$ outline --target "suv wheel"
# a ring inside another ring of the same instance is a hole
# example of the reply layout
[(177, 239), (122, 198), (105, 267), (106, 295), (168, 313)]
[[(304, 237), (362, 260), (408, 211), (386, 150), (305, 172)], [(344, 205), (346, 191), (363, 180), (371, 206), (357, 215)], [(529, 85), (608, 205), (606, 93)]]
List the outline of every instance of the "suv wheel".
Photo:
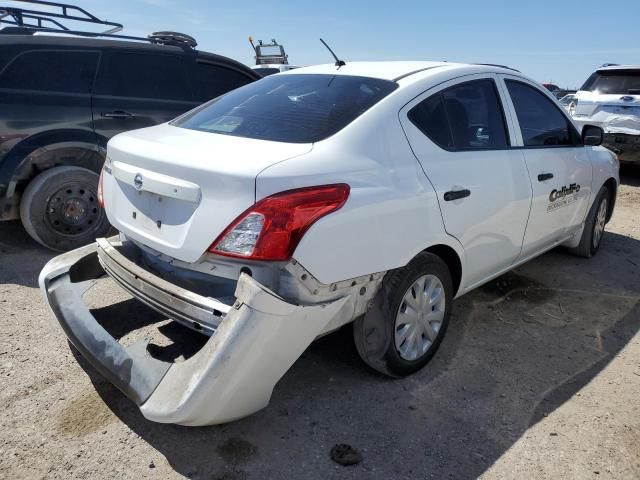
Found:
[(354, 340), (359, 354), (368, 365), (384, 374), (396, 377), (403, 377), (422, 369), (434, 355), (442, 340), (449, 322), (453, 292), (451, 275), (445, 263), (436, 255), (424, 252), (420, 254), (405, 267), (387, 274), (372, 306), (366, 314), (354, 323)]
[(67, 251), (90, 243), (97, 237), (106, 235), (110, 228), (105, 212), (97, 203), (97, 192), (99, 177), (96, 173), (84, 168), (68, 166), (53, 167), (41, 173), (30, 182), (23, 194), (20, 205), (20, 215), (24, 228), (32, 238), (44, 246), (57, 251)]

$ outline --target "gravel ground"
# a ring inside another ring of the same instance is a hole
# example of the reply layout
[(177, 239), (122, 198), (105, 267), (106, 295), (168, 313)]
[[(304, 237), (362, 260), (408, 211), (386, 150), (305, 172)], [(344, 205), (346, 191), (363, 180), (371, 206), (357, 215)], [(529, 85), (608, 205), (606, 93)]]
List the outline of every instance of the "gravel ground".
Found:
[[(387, 380), (368, 370), (357, 357), (348, 332), (343, 330), (315, 342), (276, 386), (270, 407), (248, 418), (221, 427), (191, 428), (149, 423), (131, 403), (72, 353), (61, 330), (48, 313), (37, 287), (36, 275), (52, 254), (34, 244), (16, 222), (0, 225), (0, 478), (192, 478), (196, 479), (367, 478), (640, 478), (640, 191), (640, 171), (626, 171), (620, 191), (616, 211), (598, 255), (590, 261), (570, 256), (561, 250), (554, 250), (456, 301), (449, 332), (433, 362), (424, 371), (404, 380)], [(126, 339), (127, 333), (159, 318), (103, 284), (93, 295), (97, 313)], [(362, 451), (361, 464), (344, 468), (332, 462), (328, 454), (336, 443), (348, 443)], [(164, 337), (170, 337), (182, 328), (164, 322)]]

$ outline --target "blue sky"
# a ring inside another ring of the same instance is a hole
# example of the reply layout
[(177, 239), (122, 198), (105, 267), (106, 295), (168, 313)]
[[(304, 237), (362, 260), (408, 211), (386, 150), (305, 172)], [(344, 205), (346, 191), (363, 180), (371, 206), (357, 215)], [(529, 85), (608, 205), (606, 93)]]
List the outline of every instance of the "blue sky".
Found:
[(603, 63), (640, 63), (640, 33), (637, 16), (640, 12), (638, 0), (619, 0), (611, 4), (598, 0), (566, 0), (562, 2), (539, 1), (451, 0), (435, 2), (406, 0), (387, 1), (341, 0), (304, 1), (264, 0), (205, 1), (201, 0), (65, 0), (87, 9), (99, 17), (124, 23), (127, 34), (141, 35), (160, 30), (182, 31), (196, 37), (201, 49), (228, 56), (248, 64), (253, 64), (252, 51), (246, 38), (269, 40), (274, 37), (286, 46), (291, 64), (304, 65), (329, 62), (332, 58), (317, 39), (322, 36), (344, 60), (440, 60), (507, 64), (541, 81), (552, 81), (563, 87), (578, 87), (595, 68)]

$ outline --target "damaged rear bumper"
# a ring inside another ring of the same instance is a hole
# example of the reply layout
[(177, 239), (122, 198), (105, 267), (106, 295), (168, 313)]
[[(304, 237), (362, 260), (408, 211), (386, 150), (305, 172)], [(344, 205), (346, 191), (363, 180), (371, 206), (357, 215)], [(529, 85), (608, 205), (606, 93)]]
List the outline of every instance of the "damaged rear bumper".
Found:
[(633, 135), (621, 133), (605, 133), (603, 141), (603, 145), (613, 151), (617, 155), (620, 162), (640, 164), (640, 135)]
[[(306, 348), (347, 305), (348, 297), (314, 305), (302, 306), (289, 303), (245, 274), (240, 275), (235, 294), (236, 300), (233, 305), (226, 305), (214, 299), (198, 295), (168, 283), (130, 262), (114, 248), (114, 244), (102, 239), (96, 243), (56, 257), (46, 265), (40, 275), (39, 284), (51, 309), (70, 341), (95, 368), (138, 405), (144, 416), (152, 421), (190, 425), (206, 425), (222, 423), (243, 417), (262, 409), (268, 404), (274, 386)], [(197, 353), (183, 362), (171, 363), (152, 358), (147, 351), (148, 341), (144, 340), (125, 348), (97, 322), (86, 305), (83, 296), (96, 278), (104, 275), (105, 270), (122, 286), (140, 300), (173, 318), (179, 315), (182, 322), (214, 318), (215, 332)]]

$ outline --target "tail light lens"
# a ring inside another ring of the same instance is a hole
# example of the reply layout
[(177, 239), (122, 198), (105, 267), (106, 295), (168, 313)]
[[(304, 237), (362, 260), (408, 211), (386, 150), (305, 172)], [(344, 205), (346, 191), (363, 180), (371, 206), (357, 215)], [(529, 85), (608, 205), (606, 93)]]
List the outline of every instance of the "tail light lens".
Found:
[(105, 174), (111, 174), (112, 172), (111, 161), (107, 158), (106, 158), (101, 171), (98, 184), (97, 199), (98, 203), (101, 208), (105, 208), (103, 188), (103, 182)]
[(568, 111), (571, 116), (572, 116), (575, 114), (576, 106), (577, 108), (578, 99), (573, 99), (570, 104), (569, 107)]
[(209, 252), (232, 257), (277, 261), (290, 259), (303, 236), (313, 223), (319, 219), (341, 208), (349, 197), (350, 185), (342, 184), (309, 187), (286, 191), (264, 198), (242, 214), (219, 236), (209, 248)]
[(103, 208), (105, 207), (104, 200), (103, 190), (103, 186), (104, 168), (101, 171), (99, 179), (97, 195), (97, 200), (100, 207)]

